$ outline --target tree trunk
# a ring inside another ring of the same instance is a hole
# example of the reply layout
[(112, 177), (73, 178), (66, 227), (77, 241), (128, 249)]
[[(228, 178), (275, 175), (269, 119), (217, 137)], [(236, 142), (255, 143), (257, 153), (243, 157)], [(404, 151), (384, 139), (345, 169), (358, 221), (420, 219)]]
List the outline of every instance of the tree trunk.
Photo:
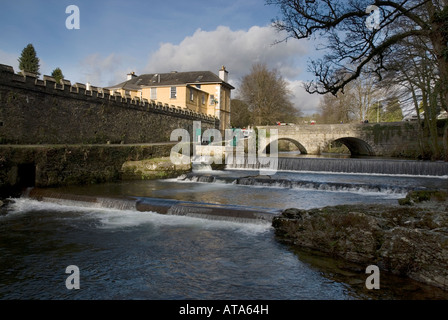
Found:
[(436, 9), (432, 1), (427, 1), (427, 9), (430, 16), (431, 30), (429, 35), (430, 41), (431, 41), (436, 59), (439, 75), (439, 81), (437, 85), (437, 88), (440, 93), (441, 99), (441, 108), (446, 111), (448, 111), (448, 6), (445, 0), (443, 9)]
[(444, 159), (442, 160), (448, 161), (448, 120), (445, 124), (444, 129), (443, 139), (444, 155)]

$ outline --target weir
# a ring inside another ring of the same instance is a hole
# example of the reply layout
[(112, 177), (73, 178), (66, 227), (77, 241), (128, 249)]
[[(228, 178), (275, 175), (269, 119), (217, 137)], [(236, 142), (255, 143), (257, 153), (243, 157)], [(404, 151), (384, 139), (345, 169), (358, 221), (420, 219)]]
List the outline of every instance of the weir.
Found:
[(214, 204), (210, 203), (181, 201), (177, 200), (142, 197), (132, 197), (112, 198), (72, 194), (54, 191), (50, 189), (30, 188), (24, 197), (40, 201), (66, 205), (96, 208), (104, 208), (145, 212), (152, 212), (162, 214), (184, 216), (216, 220), (220, 220), (252, 223), (256, 222), (267, 223), (271, 223), (273, 217), (281, 214), (280, 210), (256, 207)]
[(301, 189), (325, 191), (359, 192), (369, 192), (395, 194), (405, 194), (410, 191), (423, 189), (425, 188), (399, 186), (386, 184), (354, 183), (334, 182), (324, 182), (305, 180), (293, 180), (282, 178), (277, 178), (274, 176), (257, 176), (235, 177), (228, 176), (224, 177), (216, 175), (216, 176), (208, 174), (204, 175), (193, 173), (179, 176), (178, 180), (188, 182), (215, 183), (221, 183), (246, 186), (283, 188), (288, 189)]
[[(277, 171), (299, 171), (322, 172), (347, 173), (359, 173), (376, 174), (399, 175), (434, 176), (448, 176), (448, 162), (439, 161), (435, 162), (426, 161), (408, 160), (376, 159), (365, 159), (349, 158), (345, 159), (339, 158), (282, 158), (280, 157), (276, 160), (271, 158), (271, 161), (277, 161)], [(244, 163), (227, 165), (227, 169), (254, 169), (258, 170), (268, 166), (262, 166), (259, 161), (255, 164), (249, 164), (246, 157)]]

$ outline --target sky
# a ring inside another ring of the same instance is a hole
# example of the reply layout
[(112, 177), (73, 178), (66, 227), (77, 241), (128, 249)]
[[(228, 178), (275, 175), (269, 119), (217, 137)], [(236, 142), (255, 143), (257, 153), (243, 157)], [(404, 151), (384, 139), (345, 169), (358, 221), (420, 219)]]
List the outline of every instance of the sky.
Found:
[[(188, 1), (174, 0), (130, 0), (124, 1), (106, 0), (77, 1), (73, 0), (3, 0), (0, 15), (0, 64), (12, 65), (15, 71), (19, 71), (17, 61), (24, 47), (32, 43), (40, 60), (40, 74), (49, 76), (56, 67), (61, 68), (65, 78), (73, 83), (90, 83), (95, 86), (104, 87), (125, 81), (128, 73), (132, 71), (138, 75), (146, 73), (161, 73), (175, 71), (211, 71), (216, 73), (224, 65), (229, 72), (229, 83), (237, 88), (231, 93), (234, 98), (238, 95), (238, 85), (242, 78), (249, 73), (254, 63), (265, 63), (269, 69), (276, 69), (288, 83), (294, 105), (306, 115), (316, 112), (320, 96), (307, 94), (302, 86), (303, 82), (313, 80), (307, 69), (308, 59), (316, 54), (312, 41), (291, 39), (278, 43), (287, 37), (272, 27), (272, 20), (280, 16), (279, 7), (265, 4), (265, 0), (192, 0)], [(73, 11), (65, 11), (70, 4), (79, 7), (79, 29), (67, 29), (66, 20), (73, 23)]]

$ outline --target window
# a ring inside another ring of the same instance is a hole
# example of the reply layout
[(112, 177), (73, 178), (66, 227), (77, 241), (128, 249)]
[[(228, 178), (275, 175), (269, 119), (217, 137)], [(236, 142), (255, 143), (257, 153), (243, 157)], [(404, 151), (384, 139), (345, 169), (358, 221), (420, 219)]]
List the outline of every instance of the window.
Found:
[(177, 95), (177, 88), (175, 87), (171, 87), (171, 93), (170, 98), (172, 99), (176, 99)]
[(194, 94), (193, 89), (189, 89), (190, 95), (190, 101), (194, 101)]
[(202, 103), (204, 106), (206, 102), (206, 98), (205, 94), (202, 94)]
[(157, 88), (150, 88), (150, 99), (153, 100), (157, 100)]
[(214, 95), (210, 95), (210, 105), (214, 105), (215, 104), (215, 100)]

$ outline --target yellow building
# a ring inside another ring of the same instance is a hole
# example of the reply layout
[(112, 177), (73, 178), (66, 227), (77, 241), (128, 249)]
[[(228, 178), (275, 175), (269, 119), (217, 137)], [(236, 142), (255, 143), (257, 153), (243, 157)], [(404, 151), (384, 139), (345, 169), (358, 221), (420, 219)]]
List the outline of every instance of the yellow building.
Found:
[(125, 82), (106, 88), (114, 92), (118, 92), (124, 96), (136, 97), (175, 107), (186, 108), (196, 112), (214, 116), (220, 120), (220, 129), (224, 130), (230, 127), (230, 110), (231, 90), (235, 88), (228, 83), (228, 72), (224, 66), (219, 70), (219, 76), (209, 71), (176, 72), (153, 74), (145, 74), (138, 76), (133, 73), (128, 74), (127, 80)]

